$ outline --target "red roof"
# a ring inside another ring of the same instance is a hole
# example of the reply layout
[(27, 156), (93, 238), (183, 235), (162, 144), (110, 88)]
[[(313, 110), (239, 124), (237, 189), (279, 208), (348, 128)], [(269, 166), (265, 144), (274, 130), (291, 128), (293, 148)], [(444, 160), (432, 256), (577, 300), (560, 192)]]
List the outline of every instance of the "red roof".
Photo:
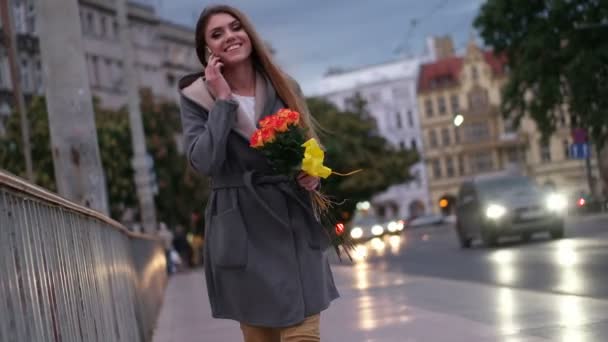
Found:
[[(418, 91), (422, 92), (438, 88), (455, 85), (459, 83), (459, 74), (462, 68), (463, 61), (463, 57), (449, 57), (436, 62), (424, 64), (421, 67), (418, 84)], [(496, 56), (492, 51), (484, 51), (483, 54), (487, 64), (491, 67), (492, 71), (495, 76), (499, 76), (503, 75), (505, 70), (504, 66), (506, 62), (506, 56)]]

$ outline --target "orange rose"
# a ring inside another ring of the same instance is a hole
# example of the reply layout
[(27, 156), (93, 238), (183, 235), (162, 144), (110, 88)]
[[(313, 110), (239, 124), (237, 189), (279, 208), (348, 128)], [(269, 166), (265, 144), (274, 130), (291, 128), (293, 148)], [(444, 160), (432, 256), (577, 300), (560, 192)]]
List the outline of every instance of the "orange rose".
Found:
[(258, 148), (263, 146), (264, 144), (262, 133), (262, 131), (260, 130), (256, 130), (252, 136), (250, 140), (250, 146), (254, 148)]
[(283, 108), (278, 111), (276, 115), (279, 117), (286, 117), (289, 113), (293, 112), (292, 111), (286, 108)]
[(264, 144), (273, 142), (276, 138), (275, 130), (269, 127), (267, 127), (262, 129), (261, 128), (261, 133), (262, 139)]
[(300, 118), (300, 114), (297, 112), (293, 111), (289, 113), (286, 118), (289, 124), (291, 124), (298, 125), (299, 123)]
[(267, 116), (259, 122), (260, 127), (266, 127), (271, 126), (273, 121), (276, 118), (273, 116)]
[(279, 132), (285, 132), (288, 130), (288, 126), (289, 122), (286, 118), (281, 117), (277, 117), (276, 120), (274, 120), (272, 128)]

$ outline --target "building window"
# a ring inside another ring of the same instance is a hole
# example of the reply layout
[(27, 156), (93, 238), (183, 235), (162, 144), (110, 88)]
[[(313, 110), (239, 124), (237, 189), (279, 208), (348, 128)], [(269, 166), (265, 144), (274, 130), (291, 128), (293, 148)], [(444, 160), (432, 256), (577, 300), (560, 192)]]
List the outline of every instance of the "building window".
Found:
[(434, 111), (433, 104), (431, 100), (432, 99), (428, 99), (426, 100), (425, 101), (425, 109), (426, 117), (429, 118), (433, 117), (434, 115)]
[(570, 159), (570, 144), (568, 140), (566, 139), (564, 139), (563, 142), (564, 160), (566, 160)]
[(540, 158), (542, 162), (550, 162), (552, 159), (550, 146), (550, 142), (543, 139), (539, 139)]
[(95, 30), (94, 29), (94, 18), (93, 13), (89, 12), (86, 13), (85, 26), (85, 34), (91, 35), (94, 34)]
[(412, 110), (408, 110), (407, 113), (407, 119), (409, 127), (412, 128), (414, 127), (413, 117)]
[(29, 1), (27, 7), (26, 20), (26, 24), (27, 32), (32, 34), (36, 33), (36, 15), (33, 1)]
[(458, 127), (454, 127), (454, 139), (456, 144), (460, 144), (460, 128)]
[(400, 112), (396, 112), (395, 115), (396, 121), (396, 125), (398, 129), (401, 129), (403, 126), (401, 113)]
[(451, 104), (452, 114), (455, 115), (459, 114), (460, 110), (459, 101), (458, 95), (452, 95), (450, 99)]
[(440, 161), (439, 159), (434, 159), (430, 161), (431, 168), (434, 180), (435, 179), (440, 179), (442, 176), (442, 172), (441, 168)]
[(106, 38), (107, 34), (107, 20), (106, 16), (101, 16), (100, 19), (100, 35), (102, 38)]
[(467, 142), (472, 143), (480, 142), (488, 140), (490, 136), (489, 128), (487, 122), (478, 122), (476, 123), (472, 123), (464, 126), (465, 138)]
[(437, 148), (438, 146), (438, 141), (436, 132), (434, 129), (430, 129), (432, 130), (429, 130), (429, 146), (432, 148)]
[(512, 147), (514, 148), (509, 148), (507, 151), (507, 159), (509, 163), (519, 163), (520, 161), (520, 153), (518, 148), (516, 147)]
[(31, 89), (31, 82), (29, 62), (29, 61), (25, 58), (21, 60), (21, 78), (22, 86), (25, 91), (30, 91)]
[(474, 66), (472, 66), (471, 69), (471, 76), (474, 81), (477, 81), (479, 77), (478, 69)]
[(451, 142), (449, 130), (447, 127), (445, 127), (441, 129), (442, 141), (443, 146), (447, 146), (451, 145)]
[(460, 154), (462, 155), (458, 155), (458, 161), (459, 175), (462, 176), (466, 175), (465, 162), (465, 160), (464, 155)]
[(406, 148), (405, 143), (406, 142), (402, 141), (399, 143), (400, 147), (401, 150), (405, 150)]
[(470, 109), (475, 110), (483, 109), (487, 107), (488, 103), (488, 95), (487, 90), (482, 88), (479, 88), (474, 90), (469, 93), (469, 105)]
[(447, 114), (447, 111), (445, 99), (442, 95), (438, 99), (438, 111), (439, 115), (443, 116)]
[(477, 153), (471, 156), (472, 160), (472, 166), (475, 173), (480, 173), (492, 171), (494, 168), (492, 152), (480, 152), (482, 153)]
[(114, 39), (116, 39), (117, 40), (119, 36), (119, 28), (117, 20), (113, 20), (112, 26), (113, 26)]
[(418, 151), (417, 142), (415, 139), (412, 139), (411, 144), (411, 149), (414, 151)]
[(446, 170), (446, 174), (448, 178), (451, 178), (455, 176), (454, 160), (453, 159), (451, 156), (447, 156), (445, 160)]

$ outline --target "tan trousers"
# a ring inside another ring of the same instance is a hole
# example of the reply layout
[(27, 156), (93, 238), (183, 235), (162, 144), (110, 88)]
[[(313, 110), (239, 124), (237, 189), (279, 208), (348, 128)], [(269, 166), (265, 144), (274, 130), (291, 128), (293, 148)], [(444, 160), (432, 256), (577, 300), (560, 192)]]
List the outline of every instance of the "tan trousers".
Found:
[(251, 326), (241, 323), (241, 328), (244, 338), (244, 342), (320, 342), (320, 315), (318, 314), (307, 318), (302, 323), (286, 328), (268, 328)]

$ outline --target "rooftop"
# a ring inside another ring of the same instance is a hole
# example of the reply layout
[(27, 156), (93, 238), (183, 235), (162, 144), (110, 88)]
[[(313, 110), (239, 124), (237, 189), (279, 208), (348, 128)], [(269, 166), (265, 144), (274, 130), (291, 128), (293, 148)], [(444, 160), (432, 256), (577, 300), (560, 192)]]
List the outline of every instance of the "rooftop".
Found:
[(368, 85), (383, 81), (392, 81), (407, 78), (416, 78), (421, 63), (428, 60), (422, 56), (417, 58), (408, 58), (359, 68), (326, 75), (321, 81), (319, 89), (321, 94), (330, 94), (348, 90), (364, 85)]

